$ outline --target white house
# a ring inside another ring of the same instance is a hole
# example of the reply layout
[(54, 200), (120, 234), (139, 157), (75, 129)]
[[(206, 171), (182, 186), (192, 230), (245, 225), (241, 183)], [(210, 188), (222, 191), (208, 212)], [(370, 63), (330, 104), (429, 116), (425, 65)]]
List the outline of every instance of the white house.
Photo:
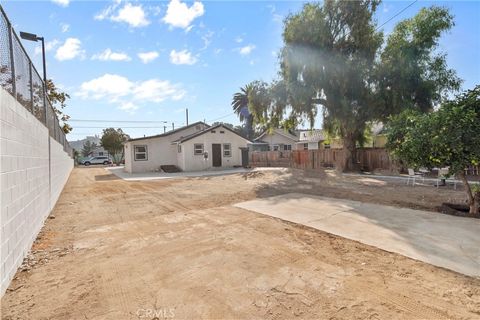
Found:
[(314, 130), (303, 130), (297, 131), (297, 135), (298, 139), (297, 144), (297, 149), (300, 150), (315, 150), (320, 149), (321, 145), (325, 140), (323, 130), (312, 129)]
[(209, 127), (208, 125), (202, 122), (198, 122), (161, 134), (153, 136), (131, 139), (124, 145), (125, 155), (125, 170), (130, 173), (149, 172), (158, 171), (162, 165), (177, 165), (177, 150), (176, 145), (172, 145), (172, 142), (181, 138), (203, 130)]
[(129, 140), (125, 145), (125, 170), (130, 173), (157, 171), (164, 165), (172, 165), (176, 166), (183, 171), (193, 171), (232, 167), (246, 165), (248, 158), (247, 148), (250, 141), (244, 138), (229, 128), (222, 125), (211, 127), (202, 122), (198, 122), (191, 125), (159, 135)]
[(221, 124), (179, 139), (173, 142), (177, 145), (177, 166), (184, 171), (193, 171), (206, 170), (214, 168), (221, 168), (245, 166), (248, 162), (248, 145), (250, 141), (241, 136), (229, 128)]

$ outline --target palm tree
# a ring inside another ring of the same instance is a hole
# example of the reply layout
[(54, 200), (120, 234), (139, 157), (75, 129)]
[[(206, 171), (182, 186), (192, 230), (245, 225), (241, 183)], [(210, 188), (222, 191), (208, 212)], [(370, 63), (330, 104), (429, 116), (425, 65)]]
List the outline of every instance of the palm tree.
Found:
[(234, 111), (238, 116), (240, 121), (245, 123), (247, 133), (247, 137), (249, 140), (253, 139), (253, 114), (249, 110), (249, 94), (253, 91), (255, 86), (254, 86), (253, 82), (246, 85), (242, 88), (240, 88), (240, 92), (235, 93), (231, 104)]

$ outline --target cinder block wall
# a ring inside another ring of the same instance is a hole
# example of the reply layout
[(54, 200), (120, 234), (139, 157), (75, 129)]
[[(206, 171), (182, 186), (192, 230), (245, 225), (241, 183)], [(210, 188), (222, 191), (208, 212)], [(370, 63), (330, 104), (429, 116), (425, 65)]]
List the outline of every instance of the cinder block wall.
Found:
[[(1, 188), (0, 209), (0, 258), (1, 276), (0, 297), (4, 293), (19, 266), (31, 247), (46, 218), (54, 206), (73, 167), (73, 161), (58, 142), (49, 137), (48, 129), (6, 91), (0, 87), (0, 184)], [(51, 162), (51, 192), (49, 182), (49, 157)]]

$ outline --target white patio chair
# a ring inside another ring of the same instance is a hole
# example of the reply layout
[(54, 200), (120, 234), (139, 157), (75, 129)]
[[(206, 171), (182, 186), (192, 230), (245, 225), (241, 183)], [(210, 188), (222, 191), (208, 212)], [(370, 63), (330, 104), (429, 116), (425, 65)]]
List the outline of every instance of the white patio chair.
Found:
[(412, 186), (415, 186), (415, 182), (417, 177), (422, 178), (422, 184), (424, 181), (424, 174), (420, 172), (415, 172), (414, 169), (410, 168), (407, 168), (408, 171), (407, 186), (411, 180), (412, 182)]

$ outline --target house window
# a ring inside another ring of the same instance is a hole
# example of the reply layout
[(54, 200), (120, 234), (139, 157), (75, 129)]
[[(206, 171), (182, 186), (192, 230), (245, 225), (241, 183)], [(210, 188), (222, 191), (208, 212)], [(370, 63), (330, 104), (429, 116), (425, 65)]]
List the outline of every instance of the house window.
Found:
[(324, 148), (326, 149), (330, 149), (331, 148), (330, 144), (324, 144)]
[(308, 150), (308, 143), (304, 143), (303, 146), (303, 150)]
[(134, 160), (137, 161), (144, 161), (148, 160), (147, 150), (147, 146), (145, 145), (137, 145), (135, 146), (134, 147)]
[(202, 144), (194, 144), (194, 155), (203, 155), (204, 151), (204, 145)]
[(274, 145), (273, 147), (273, 151), (278, 151), (279, 150), (279, 146), (278, 145)]
[(182, 152), (182, 148), (180, 144), (178, 144), (177, 147), (177, 152), (180, 153)]
[(104, 152), (99, 152), (98, 154), (99, 156), (103, 156), (104, 154)]
[(211, 130), (211, 133), (216, 133), (216, 131), (215, 130)]
[(231, 157), (231, 144), (223, 144), (223, 153), (224, 157)]
[(224, 134), (226, 132), (224, 131), (220, 131), (220, 134)]
[(291, 151), (292, 150), (292, 146), (290, 145), (283, 145), (283, 150), (286, 151)]

